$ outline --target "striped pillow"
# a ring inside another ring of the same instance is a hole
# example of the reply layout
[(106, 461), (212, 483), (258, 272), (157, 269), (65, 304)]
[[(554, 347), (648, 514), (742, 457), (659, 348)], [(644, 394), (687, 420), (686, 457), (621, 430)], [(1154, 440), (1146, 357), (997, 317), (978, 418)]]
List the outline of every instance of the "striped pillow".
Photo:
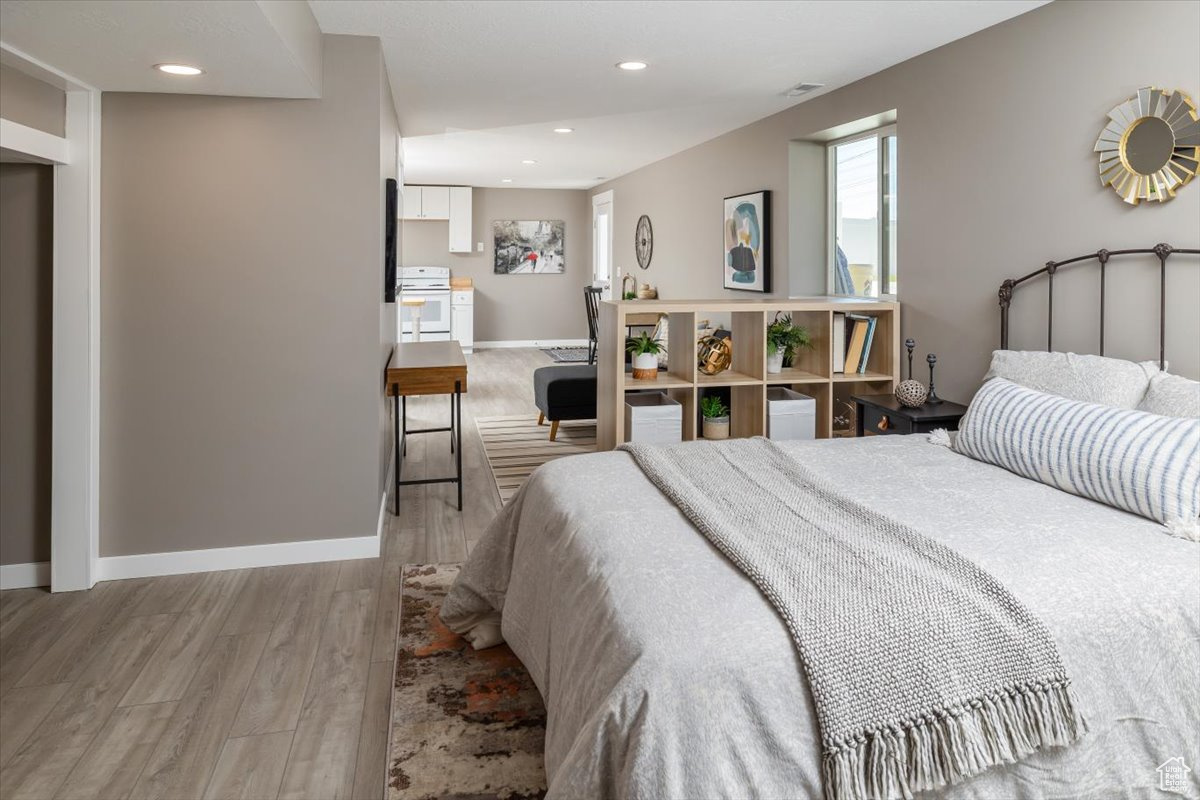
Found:
[(1168, 417), (1077, 401), (1029, 389), (998, 377), (983, 384), (963, 419), (954, 446), (958, 452), (1068, 492), (1135, 513), (1166, 525), (1172, 533), (1187, 538), (1200, 539), (1200, 420)]

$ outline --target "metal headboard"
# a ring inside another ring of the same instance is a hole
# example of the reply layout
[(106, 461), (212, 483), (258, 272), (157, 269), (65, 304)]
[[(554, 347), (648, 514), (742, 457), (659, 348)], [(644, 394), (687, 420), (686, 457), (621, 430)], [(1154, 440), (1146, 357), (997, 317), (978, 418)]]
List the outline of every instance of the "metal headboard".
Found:
[(1135, 255), (1154, 255), (1160, 260), (1159, 368), (1165, 368), (1166, 299), (1166, 263), (1168, 258), (1174, 254), (1200, 255), (1200, 249), (1188, 248), (1173, 248), (1170, 244), (1161, 243), (1152, 248), (1146, 249), (1101, 250), (1088, 254), (1060, 261), (1048, 261), (1042, 268), (1017, 279), (1007, 279), (1001, 284), (998, 294), (1001, 313), (1001, 349), (1008, 349), (1009, 331), (1009, 311), (1014, 288), (1041, 275), (1047, 275), (1048, 304), (1047, 319), (1047, 352), (1052, 350), (1053, 332), (1054, 276), (1060, 268), (1095, 260), (1100, 266), (1099, 327), (1099, 354), (1104, 356), (1105, 342), (1105, 304), (1106, 270), (1109, 260), (1116, 256)]

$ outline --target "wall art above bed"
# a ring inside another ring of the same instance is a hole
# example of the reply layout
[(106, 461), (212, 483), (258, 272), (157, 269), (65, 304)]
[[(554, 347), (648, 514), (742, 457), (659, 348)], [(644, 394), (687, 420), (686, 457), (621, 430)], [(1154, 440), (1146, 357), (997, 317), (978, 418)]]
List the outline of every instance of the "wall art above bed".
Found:
[(1200, 165), (1200, 126), (1195, 105), (1183, 92), (1144, 87), (1133, 97), (1113, 108), (1108, 114), (1110, 121), (1101, 133), (1094, 147), (1099, 154), (1099, 167), (1102, 185), (1109, 185), (1127, 204), (1136, 205), (1142, 200), (1153, 200), (1162, 203), (1174, 198), (1177, 189), (1191, 181)]

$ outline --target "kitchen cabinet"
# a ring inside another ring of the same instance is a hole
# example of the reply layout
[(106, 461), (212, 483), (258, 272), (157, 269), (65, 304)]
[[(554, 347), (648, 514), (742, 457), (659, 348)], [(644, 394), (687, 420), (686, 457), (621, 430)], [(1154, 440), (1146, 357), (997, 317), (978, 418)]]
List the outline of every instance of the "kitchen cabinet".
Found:
[(472, 221), (472, 187), (456, 187), (449, 187), (449, 253), (469, 253), (473, 252)]
[(473, 290), (453, 290), (451, 297), (451, 338), (459, 343), (464, 353), (471, 353), (473, 349)]
[(448, 220), (450, 216), (450, 187), (444, 186), (405, 186), (403, 193), (402, 218), (408, 220)]

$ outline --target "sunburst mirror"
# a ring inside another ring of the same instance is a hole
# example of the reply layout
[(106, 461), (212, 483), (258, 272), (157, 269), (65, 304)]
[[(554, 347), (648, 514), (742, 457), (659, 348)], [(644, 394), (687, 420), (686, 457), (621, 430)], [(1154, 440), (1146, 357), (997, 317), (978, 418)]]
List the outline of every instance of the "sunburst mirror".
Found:
[(1138, 90), (1137, 95), (1113, 108), (1108, 114), (1110, 121), (1101, 133), (1093, 150), (1099, 154), (1099, 169), (1102, 185), (1110, 185), (1126, 203), (1136, 205), (1142, 200), (1165, 202), (1173, 198), (1177, 189), (1195, 177), (1200, 160), (1200, 126), (1195, 105), (1188, 96), (1179, 91), (1173, 92), (1148, 87)]

